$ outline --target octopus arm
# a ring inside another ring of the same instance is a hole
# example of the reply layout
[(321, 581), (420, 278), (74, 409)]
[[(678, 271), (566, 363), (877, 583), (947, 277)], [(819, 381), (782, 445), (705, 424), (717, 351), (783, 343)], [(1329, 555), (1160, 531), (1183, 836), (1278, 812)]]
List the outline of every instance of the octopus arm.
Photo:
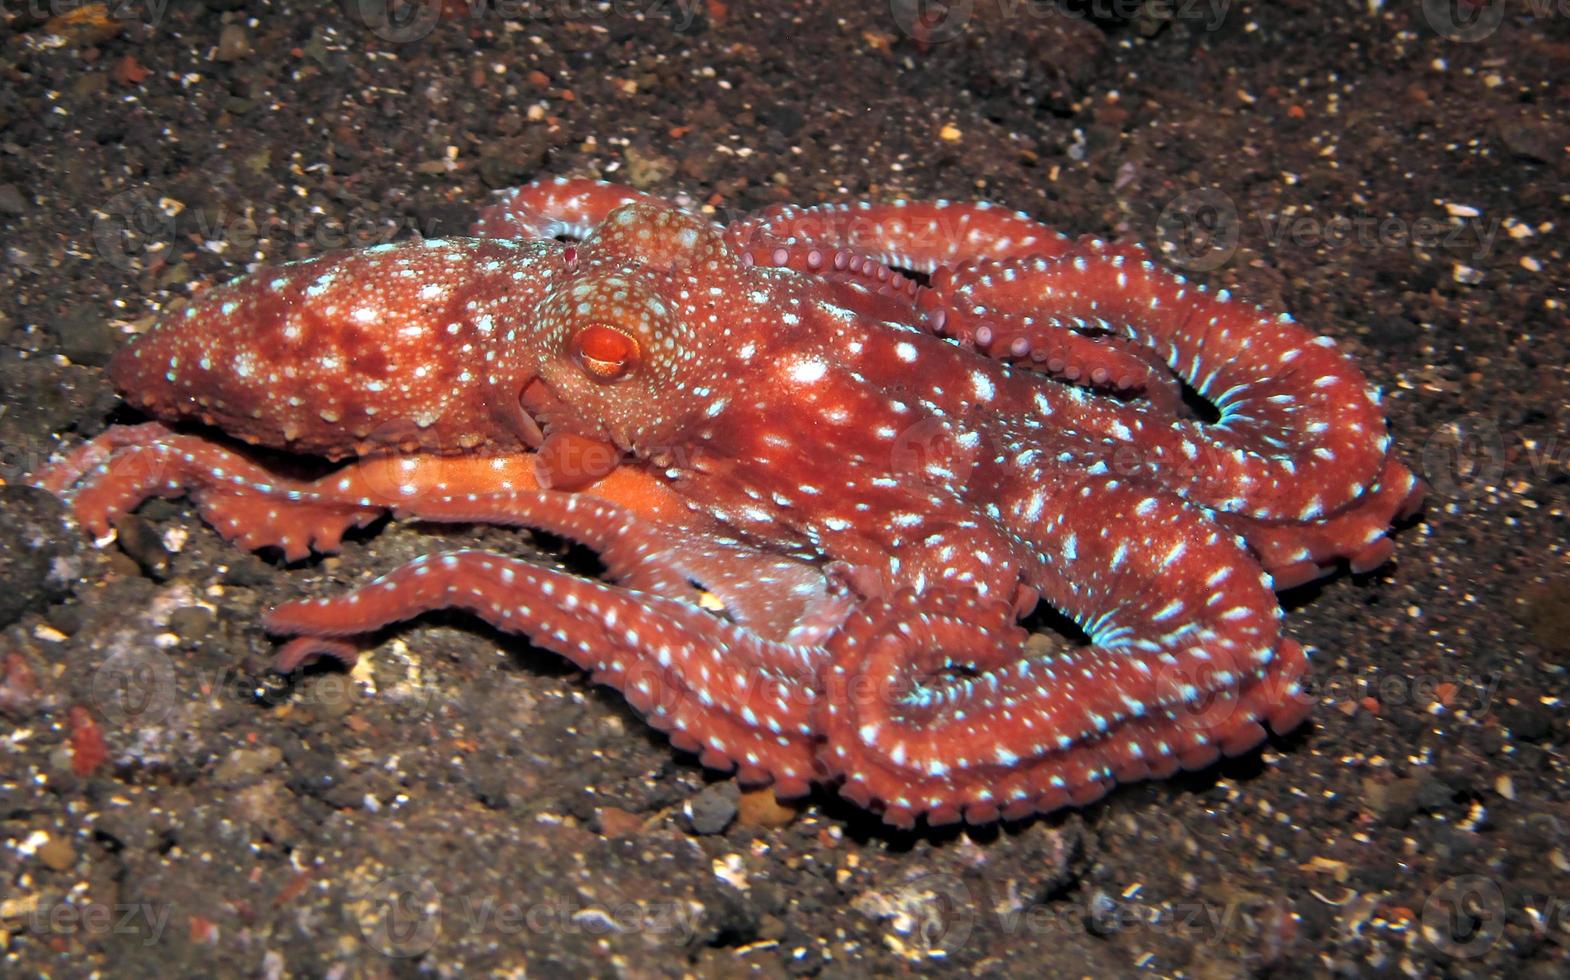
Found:
[(1276, 590), (1290, 589), (1333, 573), (1338, 559), (1347, 558), (1352, 573), (1368, 573), (1392, 559), (1395, 544), (1389, 535), (1393, 526), (1411, 517), (1421, 507), (1425, 487), (1406, 466), (1389, 456), (1377, 486), (1348, 509), (1313, 522), (1264, 522), (1236, 515), (1216, 515), (1220, 523), (1244, 538), (1271, 576)]
[[(396, 509), (401, 516), (417, 520), (530, 527), (574, 540), (596, 551), (611, 582), (691, 604), (711, 603), (713, 612), (722, 612), (754, 634), (794, 646), (818, 641), (845, 622), (851, 600), (818, 569), (807, 563), (745, 547), (719, 537), (713, 525), (677, 506), (648, 507), (648, 497), (670, 493), (662, 483), (628, 494), (635, 470), (624, 470), (585, 493), (501, 492), (418, 498)], [(624, 506), (607, 497), (632, 498), (636, 506)]]
[(529, 239), (564, 237), (579, 239), (587, 238), (604, 220), (609, 213), (624, 205), (638, 203), (670, 208), (670, 204), (658, 198), (626, 187), (595, 180), (556, 177), (502, 191), (479, 215), (469, 231), (474, 237)]
[(297, 637), (279, 653), (286, 663), (302, 663), (314, 649), (341, 656), (340, 638), (358, 636), (435, 609), (464, 608), (499, 629), (524, 634), (538, 646), (561, 653), (601, 682), (620, 690), (653, 726), (669, 733), (676, 747), (699, 753), (703, 764), (726, 771), (738, 765), (740, 779), (758, 784), (773, 780), (782, 795), (804, 794), (813, 778), (810, 712), (814, 698), (810, 649), (769, 643), (690, 604), (589, 579), (488, 552), (460, 551), (422, 557), (348, 594), (280, 605), (265, 617), (270, 632)]
[[(1168, 497), (1146, 497), (1133, 487), (1087, 483), (1058, 497), (1038, 527), (1043, 563), (1029, 583), (1086, 629), (1091, 645), (1059, 651), (1043, 648), (1015, 626), (1010, 605), (937, 589), (866, 604), (829, 644), (831, 670), (818, 708), (825, 767), (844, 778), (843, 792), (897, 824), (965, 818), (977, 822), (1091, 802), (1115, 783), (1209, 765), (1218, 755), (1245, 752), (1265, 737), (1263, 722), (1280, 731), (1298, 724), (1308, 709), (1298, 683), (1308, 667), (1299, 646), (1279, 636), (1279, 609), (1267, 581), (1242, 545), (1192, 506)], [(1135, 525), (1144, 531), (1136, 542), (1126, 532)], [(1070, 507), (1077, 513), (1072, 525), (1061, 522)]]
[(1020, 212), (983, 203), (939, 201), (898, 201), (885, 204), (825, 204), (807, 207), (784, 205), (772, 207), (730, 225), (726, 237), (734, 244), (771, 240), (837, 249), (884, 264), (928, 274), (943, 266), (981, 258), (999, 259), (1027, 256), (1055, 256), (1065, 253), (1073, 244), (1065, 236)]
[(1094, 325), (1147, 347), (1220, 411), (1214, 423), (1176, 417), (1145, 406), (1110, 406), (1093, 402), (1070, 410), (1062, 422), (1105, 432), (1116, 441), (1136, 437), (1153, 480), (1204, 506), (1268, 521), (1311, 521), (1346, 507), (1369, 491), (1380, 475), (1390, 444), (1376, 394), (1356, 366), (1328, 338), (1316, 336), (1285, 316), (1271, 317), (1258, 308), (1235, 301), (1225, 291), (1211, 292), (1156, 267), (1140, 249), (1089, 241), (1061, 259), (1024, 261), (1012, 279), (994, 278), (990, 299), (1012, 309), (1048, 309), (1059, 317)]

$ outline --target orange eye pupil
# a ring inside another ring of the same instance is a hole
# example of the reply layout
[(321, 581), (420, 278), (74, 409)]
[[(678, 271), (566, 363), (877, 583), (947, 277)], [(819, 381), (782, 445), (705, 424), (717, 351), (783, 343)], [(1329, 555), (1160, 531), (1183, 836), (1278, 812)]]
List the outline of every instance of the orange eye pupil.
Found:
[(596, 323), (583, 329), (574, 337), (574, 345), (579, 362), (588, 373), (601, 380), (612, 380), (625, 376), (635, 367), (640, 353), (639, 344), (634, 338), (618, 329)]
[(585, 355), (597, 360), (611, 362), (624, 360), (632, 353), (633, 341), (623, 333), (603, 326), (591, 326), (580, 334), (580, 348)]

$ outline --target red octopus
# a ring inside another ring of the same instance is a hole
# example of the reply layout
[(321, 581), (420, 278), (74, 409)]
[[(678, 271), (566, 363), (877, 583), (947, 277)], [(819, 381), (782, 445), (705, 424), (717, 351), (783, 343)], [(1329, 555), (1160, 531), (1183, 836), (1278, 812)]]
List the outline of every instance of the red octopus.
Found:
[[(472, 239), (415, 241), (335, 253), (255, 273), (207, 292), (117, 355), (109, 371), (128, 400), (160, 421), (110, 429), (39, 476), (96, 535), (147, 497), (188, 495), (215, 529), (245, 548), (277, 547), (290, 560), (336, 549), (345, 530), (381, 517), (530, 526), (580, 541), (601, 554), (602, 579), (474, 549), (426, 556), (343, 596), (284, 604), (266, 615), (285, 670), (323, 653), (352, 659), (355, 638), (433, 608), (458, 607), (564, 655), (618, 690), (677, 746), (787, 796), (826, 782), (894, 824), (1013, 818), (1097, 799), (1114, 783), (1204, 766), (1296, 725), (1308, 712), (1303, 648), (1283, 635), (1275, 593), (1347, 562), (1365, 572), (1390, 558), (1389, 527), (1419, 506), (1420, 485), (1392, 454), (1376, 392), (1331, 340), (1163, 271), (1132, 247), (1066, 239), (1023, 215), (981, 204), (932, 203), (774, 208), (721, 228), (663, 201), (602, 183), (559, 179), (516, 189), (481, 216)], [(195, 420), (239, 442), (348, 462), (315, 482), (287, 478), (227, 439), (170, 427)], [(1043, 601), (1081, 625), (1088, 644), (1042, 644), (1018, 624)], [(1213, 407), (1214, 417), (1187, 409), (1179, 377)]]

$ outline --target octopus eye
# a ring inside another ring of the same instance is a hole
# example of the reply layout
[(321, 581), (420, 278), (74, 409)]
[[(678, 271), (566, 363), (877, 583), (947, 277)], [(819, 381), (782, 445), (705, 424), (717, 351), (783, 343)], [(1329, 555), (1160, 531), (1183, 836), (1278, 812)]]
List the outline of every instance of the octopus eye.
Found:
[(642, 352), (637, 340), (619, 329), (603, 324), (593, 324), (582, 329), (573, 338), (571, 347), (575, 358), (584, 371), (596, 380), (608, 382), (626, 377), (637, 367)]

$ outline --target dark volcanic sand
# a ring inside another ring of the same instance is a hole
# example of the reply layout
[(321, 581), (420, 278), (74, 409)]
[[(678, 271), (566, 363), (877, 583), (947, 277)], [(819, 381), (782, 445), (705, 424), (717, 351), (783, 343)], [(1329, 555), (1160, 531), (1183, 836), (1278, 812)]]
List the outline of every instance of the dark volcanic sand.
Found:
[[(1062, 17), (1017, 0), (975, 0), (919, 47), (888, 4), (671, 4), (645, 0), (502, 5), (403, 32), (367, 28), (360, 4), (173, 2), (150, 25), (44, 0), (0, 4), (0, 382), (4, 477), (0, 569), (0, 942), (5, 974), (385, 976), (421, 973), (777, 975), (952, 968), (997, 975), (1564, 975), (1570, 931), (1570, 789), (1564, 775), (1570, 591), (1564, 544), (1570, 438), (1566, 433), (1569, 8), (1546, 0), (1478, 4), (1471, 27), (1442, 31), (1447, 2), (1127, 3), (1131, 16)], [(204, 284), (345, 243), (460, 232), (490, 191), (546, 174), (608, 177), (724, 210), (830, 199), (985, 198), (1038, 215), (1068, 231), (1169, 244), (1168, 261), (1337, 338), (1384, 389), (1396, 439), (1435, 486), (1424, 522), (1401, 533), (1393, 566), (1287, 596), (1290, 632), (1313, 650), (1322, 703), (1307, 729), (1203, 774), (1123, 788), (1091, 809), (1000, 827), (901, 835), (827, 794), (782, 815), (766, 794), (736, 802), (732, 784), (673, 751), (613, 695), (527, 644), (445, 616), (391, 632), (357, 670), (271, 679), (257, 611), (279, 600), (335, 591), (454, 540), (531, 554), (529, 535), (394, 525), (349, 543), (341, 556), (284, 567), (226, 546), (183, 502), (150, 504), (121, 529), (122, 544), (95, 550), (19, 477), (63, 445), (125, 418), (99, 368), (127, 335)], [(96, 725), (108, 758), (87, 769)]]

